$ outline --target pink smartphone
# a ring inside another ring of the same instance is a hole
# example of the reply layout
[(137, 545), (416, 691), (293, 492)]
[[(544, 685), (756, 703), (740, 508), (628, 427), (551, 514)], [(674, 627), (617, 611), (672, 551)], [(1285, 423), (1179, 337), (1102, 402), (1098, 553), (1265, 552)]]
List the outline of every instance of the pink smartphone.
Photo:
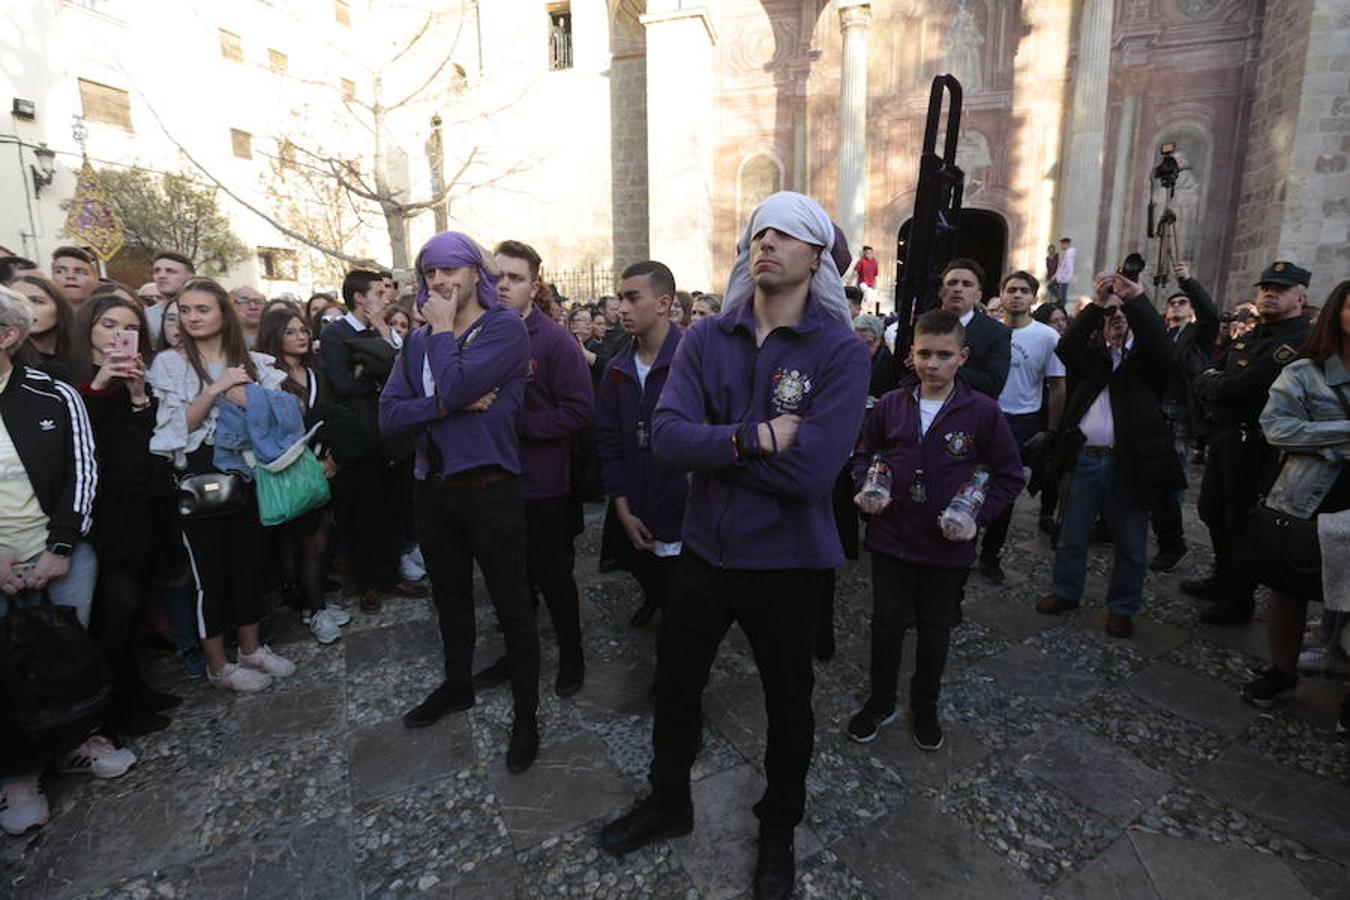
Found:
[(133, 358), (139, 353), (139, 335), (137, 331), (124, 330), (115, 333), (113, 341), (113, 351), (115, 355)]

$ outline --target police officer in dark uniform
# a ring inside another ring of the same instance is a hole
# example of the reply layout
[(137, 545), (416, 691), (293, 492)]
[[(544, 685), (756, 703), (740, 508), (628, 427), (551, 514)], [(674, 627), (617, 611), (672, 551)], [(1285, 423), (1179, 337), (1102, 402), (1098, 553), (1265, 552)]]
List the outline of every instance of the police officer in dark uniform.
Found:
[(1261, 323), (1250, 333), (1233, 343), (1222, 365), (1200, 374), (1195, 389), (1207, 408), (1214, 430), (1209, 439), (1210, 453), (1203, 478), (1198, 504), (1199, 515), (1210, 531), (1215, 557), (1214, 572), (1205, 579), (1181, 583), (1182, 592), (1214, 601), (1200, 617), (1202, 622), (1218, 625), (1245, 623), (1252, 618), (1255, 583), (1236, 562), (1235, 554), (1249, 515), (1275, 456), (1259, 429), (1258, 418), (1267, 400), (1269, 388), (1283, 367), (1296, 358), (1312, 327), (1304, 314), (1310, 272), (1290, 262), (1277, 261), (1263, 272), (1257, 284), (1257, 305)]

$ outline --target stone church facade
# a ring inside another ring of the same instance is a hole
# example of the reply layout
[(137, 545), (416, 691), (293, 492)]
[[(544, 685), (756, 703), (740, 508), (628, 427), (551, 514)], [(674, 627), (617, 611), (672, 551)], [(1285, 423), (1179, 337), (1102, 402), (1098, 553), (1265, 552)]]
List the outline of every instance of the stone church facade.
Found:
[(786, 0), (720, 0), (702, 6), (679, 0), (609, 0), (612, 205), (615, 267), (649, 255), (669, 262), (686, 285), (719, 285), (733, 260), (735, 239), (756, 202), (781, 187), (818, 197), (844, 228), (856, 253), (863, 242), (876, 246), (884, 274), (893, 271), (897, 232), (911, 214), (931, 78), (949, 71), (964, 84), (959, 161), (966, 172), (967, 235), (997, 272), (1026, 267), (1041, 275), (1047, 243), (1068, 234), (1079, 248), (1074, 293), (1086, 291), (1093, 268), (1114, 267), (1132, 249), (1154, 257), (1144, 232), (1159, 146), (1171, 141), (1184, 168), (1170, 205), (1178, 217), (1180, 254), (1227, 305), (1249, 298), (1252, 278), (1274, 257), (1293, 259), (1317, 272), (1312, 292), (1318, 298), (1350, 269), (1350, 4), (1343, 0)]

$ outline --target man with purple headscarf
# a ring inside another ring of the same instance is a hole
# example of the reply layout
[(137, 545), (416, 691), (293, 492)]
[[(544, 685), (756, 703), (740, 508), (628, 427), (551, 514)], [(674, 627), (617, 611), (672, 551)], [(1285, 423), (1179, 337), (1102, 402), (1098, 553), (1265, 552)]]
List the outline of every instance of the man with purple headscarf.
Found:
[(721, 315), (696, 321), (680, 341), (653, 416), (652, 451), (661, 464), (692, 471), (681, 535), (682, 547), (675, 589), (667, 600), (657, 647), (651, 795), (600, 831), (601, 847), (624, 854), (661, 839), (688, 833), (694, 827), (689, 775), (701, 743), (702, 696), (721, 641), (732, 624), (739, 624), (751, 645), (764, 688), (768, 724), (764, 795), (754, 809), (761, 825), (753, 894), (757, 899), (790, 897), (794, 881), (793, 834), (803, 815), (814, 736), (812, 656), (819, 612), (831, 571), (845, 560), (831, 510), (831, 490), (860, 430), (871, 367), (864, 346), (853, 334), (837, 262), (829, 251), (836, 243), (834, 225), (817, 202), (798, 193), (772, 194), (754, 213), (738, 248)]
[(520, 476), (522, 471), (517, 425), (523, 405), (530, 351), (525, 323), (517, 313), (497, 301), (498, 270), (494, 258), (472, 239), (457, 232), (443, 232), (429, 240), (416, 257), (417, 305), (427, 323), (410, 334), (380, 399), (380, 425), (387, 434), (416, 434), (415, 526), (433, 588), (443, 645), (446, 680), (403, 718), (407, 728), (425, 727), (449, 713), (473, 707), (472, 660), (476, 634), (472, 589), (474, 561), (481, 569), (505, 639), (515, 713), (506, 766), (513, 775), (529, 768), (538, 752), (537, 710), (540, 649), (525, 567), (526, 521)]

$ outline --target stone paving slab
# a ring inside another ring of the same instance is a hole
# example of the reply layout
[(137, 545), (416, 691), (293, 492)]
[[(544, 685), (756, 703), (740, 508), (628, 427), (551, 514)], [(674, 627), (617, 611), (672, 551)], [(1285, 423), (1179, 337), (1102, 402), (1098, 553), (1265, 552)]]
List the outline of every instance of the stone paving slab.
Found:
[(1278, 763), (1241, 746), (1232, 746), (1213, 763), (1198, 772), (1194, 780), (1196, 786), (1217, 798), (1262, 819), (1278, 831), (1343, 864), (1350, 864), (1350, 801), (1350, 788), (1287, 769)]
[(1118, 839), (1103, 853), (1054, 888), (1052, 894), (1055, 900), (1162, 900), (1127, 834)]
[[(758, 844), (758, 821), (751, 810), (764, 791), (764, 778), (754, 767), (744, 764), (708, 777), (696, 783), (692, 791), (695, 817), (694, 832), (672, 842), (676, 856), (701, 896), (710, 900), (728, 900), (741, 894), (753, 876)], [(809, 828), (799, 828), (795, 835), (794, 850), (799, 865), (822, 850), (821, 842)]]
[(838, 844), (836, 853), (862, 880), (869, 890), (878, 897), (919, 897), (934, 900), (958, 900), (970, 897), (1026, 898), (1032, 900), (1041, 896), (1041, 890), (996, 853), (971, 839), (971, 834), (950, 818), (939, 813), (928, 800), (916, 798), (902, 804), (871, 827)]
[(1227, 848), (1185, 841), (1158, 835), (1137, 832), (1130, 834), (1130, 839), (1162, 900), (1189, 900), (1204, 896), (1222, 897), (1226, 900), (1311, 900), (1311, 896), (1284, 862), (1279, 859)]
[(981, 663), (977, 670), (992, 676), (1002, 688), (1011, 693), (1024, 697), (1052, 712), (1068, 711), (1090, 695), (1100, 690), (1106, 684), (1101, 677), (1077, 669), (1071, 661), (1046, 650), (1024, 644), (1020, 644)]
[(1257, 710), (1242, 702), (1236, 692), (1229, 687), (1195, 675), (1174, 665), (1164, 662), (1157, 662), (1126, 683), (1127, 689), (1151, 704), (1193, 721), (1226, 738), (1234, 738), (1246, 731), (1257, 717)]
[(496, 760), (489, 765), (490, 781), (513, 845), (518, 850), (533, 846), (554, 835), (607, 816), (632, 802), (632, 786), (607, 759), (603, 742), (593, 735), (586, 734), (542, 747), (538, 760), (528, 771), (520, 775), (508, 775), (503, 760)]
[(350, 737), (349, 766), (352, 800), (359, 807), (378, 797), (399, 792), (423, 782), (434, 780), (474, 766), (476, 755), (468, 716), (459, 714), (449, 716), (426, 728), (407, 729), (399, 719), (392, 719), (357, 730)]
[(1081, 805), (1122, 826), (1134, 820), (1172, 787), (1173, 779), (1167, 774), (1150, 768), (1126, 751), (1109, 742), (1061, 727), (1029, 739), (1015, 758), (1015, 771), (1020, 775), (1034, 778), (1051, 785)]

